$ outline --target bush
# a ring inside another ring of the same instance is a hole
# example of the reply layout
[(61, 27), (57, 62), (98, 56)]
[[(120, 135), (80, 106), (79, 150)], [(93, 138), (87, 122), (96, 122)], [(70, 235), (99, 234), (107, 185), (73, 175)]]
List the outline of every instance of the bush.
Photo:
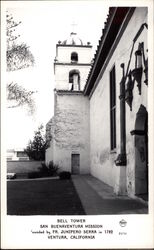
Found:
[(71, 173), (67, 171), (62, 171), (64, 172), (60, 172), (59, 175), (60, 180), (69, 179), (71, 178)]
[(31, 179), (35, 178), (39, 178), (42, 177), (40, 172), (31, 172), (29, 173), (28, 174), (28, 178), (33, 178)]
[(36, 172), (31, 172), (28, 174), (28, 178), (38, 178), (52, 176), (56, 176), (57, 174), (58, 169), (59, 169), (58, 165), (54, 164), (53, 161), (50, 161), (48, 165), (44, 164), (46, 163), (44, 162), (41, 163), (42, 166), (38, 168), (39, 170), (38, 172), (34, 171)]
[(57, 175), (58, 169), (59, 171), (59, 166), (58, 165), (53, 163), (53, 161), (50, 161), (48, 165), (49, 173), (52, 175)]
[(54, 164), (53, 161), (50, 161), (48, 165), (44, 164), (46, 163), (44, 162), (41, 163), (42, 167), (39, 168), (40, 172), (46, 174), (48, 175), (46, 176), (50, 176), (57, 175), (57, 172), (59, 168), (58, 165)]
[(41, 164), (42, 166), (38, 168), (40, 173), (42, 174), (46, 174), (44, 173), (48, 174), (48, 168), (46, 164), (44, 163), (46, 162), (41, 162)]

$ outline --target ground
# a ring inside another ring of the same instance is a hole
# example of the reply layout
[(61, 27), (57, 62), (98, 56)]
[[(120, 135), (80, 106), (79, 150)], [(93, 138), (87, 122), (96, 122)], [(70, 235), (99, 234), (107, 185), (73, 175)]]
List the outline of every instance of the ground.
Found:
[(84, 215), (85, 213), (80, 200), (73, 185), (72, 180), (46, 179), (47, 180), (41, 179), (43, 180), (27, 180), (23, 181), (17, 180), (7, 182), (7, 214), (12, 215)]
[(119, 214), (148, 214), (148, 204), (137, 199), (132, 199), (126, 196), (116, 196), (113, 192), (112, 188), (104, 183), (93, 177), (89, 175), (73, 175), (71, 180), (62, 180), (49, 178), (30, 180), (9, 180), (7, 183), (7, 211), (8, 215), (96, 215)]

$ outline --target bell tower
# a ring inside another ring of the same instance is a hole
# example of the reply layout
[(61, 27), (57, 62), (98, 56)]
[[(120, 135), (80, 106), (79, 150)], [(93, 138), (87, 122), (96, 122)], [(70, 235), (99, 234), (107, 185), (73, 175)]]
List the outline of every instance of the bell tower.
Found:
[(88, 41), (85, 45), (82, 40), (78, 37), (76, 32), (71, 32), (69, 37), (67, 39), (63, 41), (59, 41), (56, 45), (56, 56), (54, 62), (55, 85), (55, 90), (77, 91), (82, 91), (84, 88), (89, 71), (91, 65), (92, 47)]

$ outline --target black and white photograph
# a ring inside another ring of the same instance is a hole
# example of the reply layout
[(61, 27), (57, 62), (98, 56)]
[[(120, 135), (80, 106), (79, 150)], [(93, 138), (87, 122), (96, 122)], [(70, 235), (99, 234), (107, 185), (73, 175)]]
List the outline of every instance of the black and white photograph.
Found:
[(104, 1), (2, 1), (1, 19), (2, 23), (2, 45), (1, 56), (3, 65), (1, 69), (2, 75), (1, 87), (2, 97), (2, 162), (1, 167), (2, 191), (2, 249), (22, 249), (87, 248), (92, 249), (125, 248), (152, 249), (154, 245), (153, 211), (154, 207), (153, 192), (153, 123), (154, 119), (153, 100), (153, 1)]

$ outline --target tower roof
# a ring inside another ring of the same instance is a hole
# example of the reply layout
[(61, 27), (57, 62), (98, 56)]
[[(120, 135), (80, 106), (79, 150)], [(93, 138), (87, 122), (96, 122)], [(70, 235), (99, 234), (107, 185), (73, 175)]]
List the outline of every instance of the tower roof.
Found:
[(67, 45), (83, 45), (83, 43), (81, 39), (77, 36), (77, 33), (73, 32), (71, 32), (69, 37), (65, 40), (62, 42), (62, 44)]

